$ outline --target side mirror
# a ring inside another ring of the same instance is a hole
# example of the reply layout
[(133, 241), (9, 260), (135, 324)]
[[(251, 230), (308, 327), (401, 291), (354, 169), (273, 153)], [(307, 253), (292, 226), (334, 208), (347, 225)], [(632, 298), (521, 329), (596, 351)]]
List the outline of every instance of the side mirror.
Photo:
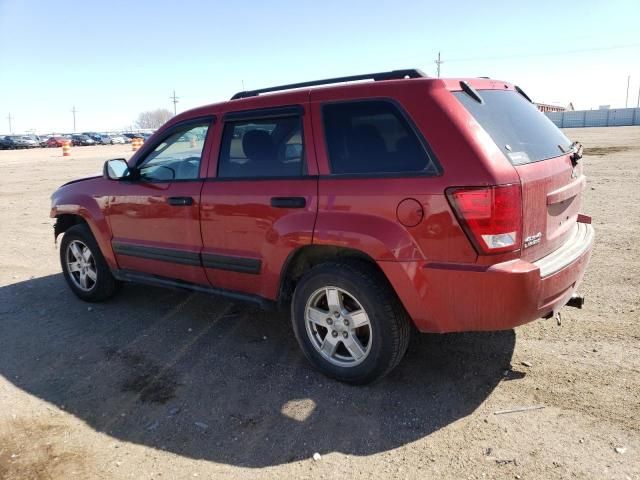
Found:
[(106, 161), (103, 168), (103, 175), (106, 179), (113, 180), (120, 180), (129, 176), (130, 176), (131, 172), (127, 163), (125, 159), (119, 158)]

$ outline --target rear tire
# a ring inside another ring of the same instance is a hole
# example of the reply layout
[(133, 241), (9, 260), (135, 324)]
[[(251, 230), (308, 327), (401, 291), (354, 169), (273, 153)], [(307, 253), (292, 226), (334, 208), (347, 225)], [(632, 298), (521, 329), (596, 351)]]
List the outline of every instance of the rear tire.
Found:
[(410, 319), (384, 276), (374, 267), (364, 262), (331, 262), (316, 266), (306, 273), (297, 284), (292, 301), (292, 322), (294, 333), (303, 352), (309, 361), (325, 375), (343, 382), (354, 384), (366, 384), (380, 379), (392, 370), (402, 359), (408, 346), (411, 329)]
[(72, 291), (81, 299), (90, 302), (100, 302), (112, 297), (118, 289), (119, 283), (113, 276), (87, 224), (73, 225), (66, 231), (61, 241), (60, 258), (63, 273), (68, 284)]

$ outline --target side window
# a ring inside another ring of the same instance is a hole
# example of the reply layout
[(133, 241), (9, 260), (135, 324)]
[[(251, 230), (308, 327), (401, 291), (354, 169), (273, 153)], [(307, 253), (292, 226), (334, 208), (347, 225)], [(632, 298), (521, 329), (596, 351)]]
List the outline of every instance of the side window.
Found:
[(304, 153), (302, 129), (302, 122), (299, 116), (254, 120), (232, 121), (225, 124), (218, 166), (218, 177), (223, 178), (264, 177), (296, 177), (304, 174)]
[(208, 120), (203, 122), (189, 125), (176, 131), (162, 141), (142, 162), (139, 167), (141, 179), (147, 181), (165, 181), (198, 179), (201, 157), (209, 124)]
[(323, 107), (323, 118), (327, 149), (333, 174), (366, 174), (414, 172), (438, 175), (437, 166), (432, 162), (423, 145), (406, 119), (392, 102), (371, 100), (328, 104)]

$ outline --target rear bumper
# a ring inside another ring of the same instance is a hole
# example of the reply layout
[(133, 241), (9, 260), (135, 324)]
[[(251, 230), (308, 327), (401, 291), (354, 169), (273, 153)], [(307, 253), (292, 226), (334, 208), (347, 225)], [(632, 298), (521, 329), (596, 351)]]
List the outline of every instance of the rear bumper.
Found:
[(378, 262), (391, 282), (418, 329), (424, 332), (449, 332), (502, 330), (509, 329), (555, 312), (565, 305), (576, 290), (582, 279), (590, 258), (594, 241), (594, 230), (590, 224), (578, 223), (574, 236), (560, 248), (549, 255), (533, 263), (523, 260), (515, 260), (484, 267), (475, 265), (441, 264), (418, 262)]

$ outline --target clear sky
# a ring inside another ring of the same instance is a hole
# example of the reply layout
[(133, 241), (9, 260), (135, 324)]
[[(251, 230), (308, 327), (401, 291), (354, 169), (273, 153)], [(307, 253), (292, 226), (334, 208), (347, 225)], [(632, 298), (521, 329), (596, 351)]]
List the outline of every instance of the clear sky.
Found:
[(416, 67), (435, 77), (435, 57), (442, 51), (442, 76), (487, 76), (511, 81), (521, 86), (537, 102), (564, 104), (572, 101), (577, 108), (596, 108), (602, 104), (624, 107), (628, 74), (631, 78), (629, 105), (636, 105), (640, 80), (640, 0), (600, 1), (581, 0), (493, 1), (350, 1), (346, 0), (192, 1), (0, 0), (0, 132), (8, 133), (7, 114), (12, 114), (14, 131), (71, 132), (73, 105), (77, 109), (77, 131), (128, 128), (141, 111), (159, 108), (174, 108), (168, 96), (176, 89), (179, 111), (228, 98), (244, 85), (247, 89), (326, 77)]

